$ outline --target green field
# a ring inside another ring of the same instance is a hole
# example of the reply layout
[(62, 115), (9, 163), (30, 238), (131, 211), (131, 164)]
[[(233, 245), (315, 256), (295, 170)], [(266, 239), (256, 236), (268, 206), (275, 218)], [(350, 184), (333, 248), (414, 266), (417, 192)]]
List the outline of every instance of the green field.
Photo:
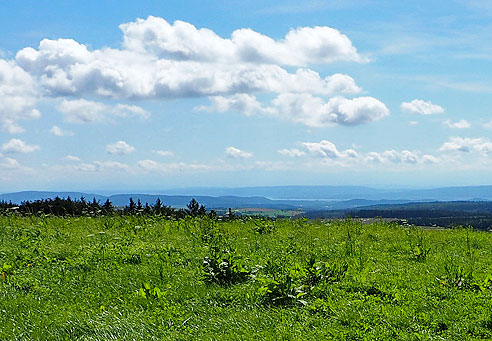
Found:
[(190, 340), (263, 340), (364, 340), (419, 340), (423, 339), (450, 340), (492, 339), (492, 234), (464, 229), (442, 230), (424, 230), (381, 222), (364, 225), (357, 221), (257, 220), (249, 218), (220, 222), (204, 218), (189, 218), (178, 220), (147, 216), (65, 218), (5, 216), (0, 218), (0, 340)]

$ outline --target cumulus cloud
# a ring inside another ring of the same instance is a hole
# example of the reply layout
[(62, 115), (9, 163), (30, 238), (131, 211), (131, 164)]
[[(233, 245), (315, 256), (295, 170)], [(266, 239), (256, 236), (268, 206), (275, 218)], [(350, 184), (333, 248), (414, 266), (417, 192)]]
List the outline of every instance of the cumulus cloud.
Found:
[(19, 139), (14, 138), (9, 141), (3, 144), (1, 148), (3, 152), (10, 153), (30, 153), (40, 149), (40, 147), (36, 145), (29, 145), (27, 144), (23, 141)]
[(416, 114), (425, 115), (439, 114), (444, 113), (444, 108), (429, 101), (419, 100), (421, 99), (416, 99), (410, 102), (401, 102), (401, 109), (407, 112)]
[(477, 152), (483, 155), (488, 155), (492, 153), (492, 143), (489, 139), (481, 137), (479, 138), (470, 138), (452, 137), (440, 147), (440, 151), (447, 152), (459, 152), (466, 153)]
[(244, 159), (250, 158), (254, 155), (252, 153), (240, 150), (240, 149), (233, 147), (227, 147), (226, 150), (226, 155), (231, 158), (235, 158)]
[(307, 93), (300, 94), (292, 93), (285, 93), (279, 95), (272, 101), (271, 106), (263, 106), (254, 96), (243, 94), (226, 97), (221, 96), (211, 97), (212, 105), (209, 107), (199, 107), (198, 110), (214, 110), (220, 112), (224, 112), (232, 109), (243, 113), (247, 115), (258, 114), (272, 115), (312, 127), (322, 127), (340, 124), (348, 126), (363, 124), (379, 120), (390, 114), (388, 108), (380, 101), (372, 97), (360, 97), (349, 99), (339, 96), (334, 97), (326, 101), (322, 97), (317, 97)]
[(420, 153), (407, 150), (398, 151), (394, 150), (386, 150), (382, 152), (374, 152), (362, 153), (358, 152), (353, 149), (339, 150), (337, 146), (331, 141), (323, 140), (319, 142), (306, 142), (302, 143), (308, 155), (322, 158), (323, 160), (337, 162), (343, 165), (356, 164), (360, 165), (369, 164), (402, 164), (413, 165), (427, 163), (435, 163), (439, 162), (439, 159), (432, 155), (427, 154), (420, 157)]
[(73, 132), (61, 129), (61, 128), (55, 125), (50, 129), (50, 132), (51, 134), (59, 137), (66, 136), (72, 136), (73, 134)]
[(210, 97), (211, 106), (203, 106), (195, 108), (198, 110), (214, 111), (221, 112), (225, 112), (231, 110), (239, 111), (247, 116), (260, 113), (273, 114), (276, 112), (270, 108), (264, 108), (261, 103), (257, 100), (255, 96), (250, 95), (246, 94), (238, 94), (228, 97), (220, 96), (216, 96)]
[(391, 150), (386, 150), (381, 153), (373, 152), (367, 154), (366, 160), (372, 163), (385, 163), (389, 162), (397, 164), (397, 163), (416, 164), (423, 160), (415, 153), (408, 150), (399, 151)]
[(123, 141), (118, 141), (112, 144), (108, 144), (106, 147), (106, 152), (110, 154), (118, 154), (120, 155), (129, 154), (135, 151), (135, 147), (131, 146), (127, 142)]
[(12, 61), (7, 61), (0, 58), (0, 128), (4, 131), (11, 134), (21, 133), (25, 131), (18, 123), (18, 121), (29, 119), (34, 119), (40, 117), (40, 112), (35, 107), (38, 97), (38, 93), (35, 82), (30, 75)]
[(293, 157), (300, 157), (305, 155), (306, 153), (298, 149), (294, 148), (290, 149), (282, 149), (278, 150), (278, 154), (279, 153), (282, 155)]
[(149, 113), (140, 107), (133, 105), (128, 105), (118, 104), (114, 106), (110, 106), (99, 102), (90, 101), (83, 99), (79, 99), (75, 100), (64, 100), (57, 105), (57, 109), (64, 114), (66, 121), (72, 123), (90, 123), (103, 120), (109, 115), (113, 115), (121, 117), (134, 116), (139, 116), (145, 118), (149, 117)]
[(331, 142), (326, 140), (322, 140), (321, 142), (307, 142), (301, 143), (307, 150), (311, 154), (316, 155), (323, 158), (330, 159), (344, 158), (347, 157), (353, 158), (357, 157), (357, 152), (352, 149), (348, 149), (344, 151), (339, 151), (335, 145)]
[(446, 126), (450, 128), (463, 129), (470, 128), (471, 126), (471, 124), (466, 120), (461, 120), (457, 122), (451, 122), (450, 120), (446, 120), (442, 123)]
[(328, 27), (302, 27), (290, 30), (284, 39), (276, 40), (249, 29), (240, 29), (233, 32), (230, 39), (226, 39), (219, 36), (214, 32), (206, 28), (198, 29), (190, 23), (180, 21), (176, 21), (172, 24), (161, 18), (150, 16), (146, 19), (137, 19), (137, 21), (119, 25), (124, 35), (124, 46), (129, 50), (140, 51), (144, 50), (161, 57), (178, 60), (188, 60), (227, 63), (247, 63), (276, 64), (296, 66), (311, 64), (323, 64), (341, 60), (360, 62), (367, 61), (360, 56), (348, 37), (342, 34), (338, 30)]
[(236, 30), (229, 39), (225, 39), (206, 29), (197, 29), (191, 24), (179, 21), (172, 25), (161, 18), (150, 17), (121, 25), (124, 36), (123, 49), (105, 48), (91, 51), (84, 45), (72, 39), (42, 40), (37, 49), (29, 47), (18, 51), (15, 61), (25, 70), (37, 78), (45, 91), (54, 96), (74, 96), (93, 95), (102, 97), (139, 99), (150, 98), (168, 98), (202, 96), (220, 96), (226, 94), (261, 92), (308, 92), (320, 94), (336, 93), (349, 94), (362, 91), (348, 75), (337, 74), (324, 78), (312, 70), (300, 67), (293, 74), (285, 70), (281, 65), (300, 66), (311, 64), (325, 64), (340, 60), (360, 62), (364, 60), (358, 54), (348, 38), (336, 30), (328, 27), (305, 27), (291, 30), (283, 40), (275, 40), (248, 29)]
[(280, 116), (312, 127), (322, 127), (337, 124), (351, 126), (379, 120), (390, 114), (389, 110), (383, 103), (376, 99), (371, 97), (361, 97), (350, 99), (338, 96), (332, 98), (326, 102), (322, 98), (313, 96), (310, 94), (282, 94), (273, 100), (273, 104)]

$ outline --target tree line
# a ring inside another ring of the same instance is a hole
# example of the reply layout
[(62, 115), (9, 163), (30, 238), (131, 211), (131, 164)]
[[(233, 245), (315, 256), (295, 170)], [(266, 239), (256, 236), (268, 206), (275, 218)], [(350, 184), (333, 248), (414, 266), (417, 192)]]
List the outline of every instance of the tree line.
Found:
[(43, 199), (32, 201), (24, 201), (18, 205), (11, 202), (0, 201), (0, 214), (17, 213), (23, 215), (43, 215), (66, 216), (82, 216), (87, 215), (94, 216), (117, 215), (156, 215), (169, 217), (179, 219), (189, 216), (194, 217), (205, 216), (216, 217), (216, 212), (212, 210), (208, 212), (204, 206), (200, 204), (193, 198), (185, 208), (174, 208), (163, 204), (159, 197), (152, 206), (148, 203), (142, 204), (140, 199), (135, 202), (130, 196), (128, 205), (122, 208), (115, 207), (108, 198), (102, 205), (94, 197), (92, 201), (87, 201), (83, 196), (79, 199), (63, 198), (57, 197), (53, 199)]

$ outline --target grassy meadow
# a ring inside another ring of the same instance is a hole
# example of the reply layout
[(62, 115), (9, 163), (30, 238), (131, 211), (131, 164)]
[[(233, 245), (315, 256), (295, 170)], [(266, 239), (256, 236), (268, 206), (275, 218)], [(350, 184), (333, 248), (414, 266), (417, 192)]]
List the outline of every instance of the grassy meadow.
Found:
[(218, 222), (207, 217), (172, 220), (157, 216), (55, 217), (24, 217), (12, 215), (0, 217), (0, 340), (246, 340), (250, 339), (285, 340), (473, 340), (492, 339), (492, 234), (468, 229), (428, 230), (382, 222), (363, 225), (356, 220), (334, 221), (310, 221), (303, 219), (272, 220), (247, 218)]

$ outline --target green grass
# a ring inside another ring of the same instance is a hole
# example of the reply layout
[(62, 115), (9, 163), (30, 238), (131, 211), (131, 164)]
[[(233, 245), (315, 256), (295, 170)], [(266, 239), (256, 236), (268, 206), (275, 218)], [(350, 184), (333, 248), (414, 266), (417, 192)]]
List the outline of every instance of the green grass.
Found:
[(492, 234), (464, 229), (444, 230), (424, 230), (380, 222), (364, 225), (356, 221), (333, 222), (298, 220), (283, 220), (272, 222), (261, 220), (218, 222), (198, 218), (172, 221), (157, 217), (46, 218), (10, 216), (0, 219), (0, 340), (190, 340), (245, 340), (250, 339), (299, 340), (342, 339), (353, 340), (474, 340), (492, 339)]

